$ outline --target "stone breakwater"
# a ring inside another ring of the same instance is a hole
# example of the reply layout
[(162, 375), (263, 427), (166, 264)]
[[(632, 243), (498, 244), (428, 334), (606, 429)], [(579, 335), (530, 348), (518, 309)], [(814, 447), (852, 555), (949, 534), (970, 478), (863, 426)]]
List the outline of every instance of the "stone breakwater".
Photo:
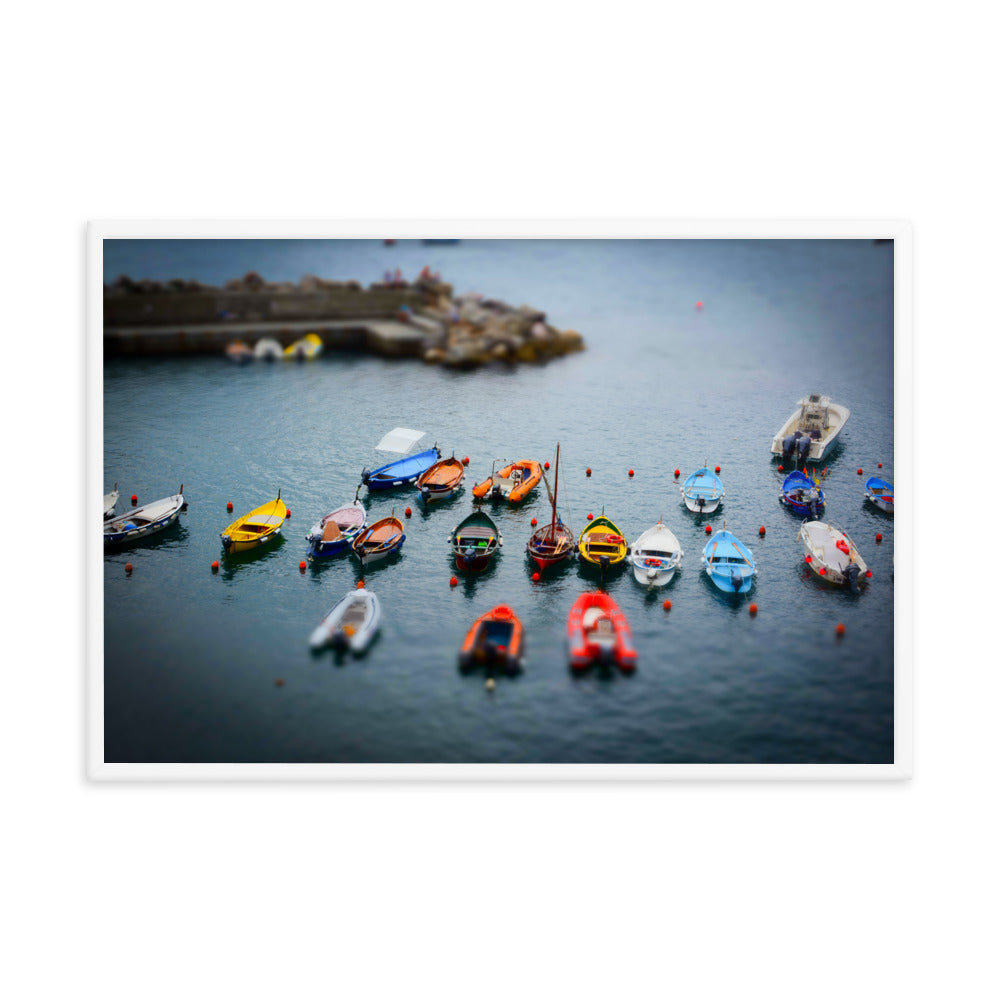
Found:
[(455, 296), (452, 286), (426, 273), (413, 282), (394, 280), (363, 287), (356, 281), (331, 281), (308, 275), (296, 283), (273, 283), (252, 272), (219, 288), (192, 281), (134, 281), (124, 275), (103, 289), (103, 336), (105, 356), (163, 356), (181, 354), (222, 354), (231, 341), (273, 338), (285, 347), (308, 332), (317, 333), (326, 348), (365, 351), (386, 356), (412, 357), (456, 368), (470, 368), (489, 363), (539, 362), (584, 349), (583, 339), (577, 331), (558, 330), (548, 323), (544, 312), (525, 304), (517, 307), (473, 293)]

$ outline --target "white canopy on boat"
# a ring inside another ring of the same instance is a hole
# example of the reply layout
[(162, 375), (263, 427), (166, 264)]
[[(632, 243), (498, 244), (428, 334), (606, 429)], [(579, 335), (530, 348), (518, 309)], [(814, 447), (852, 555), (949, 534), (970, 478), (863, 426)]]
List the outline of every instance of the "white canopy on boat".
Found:
[(385, 435), (376, 447), (377, 450), (404, 454), (410, 450), (419, 440), (425, 436), (426, 432), (398, 427)]

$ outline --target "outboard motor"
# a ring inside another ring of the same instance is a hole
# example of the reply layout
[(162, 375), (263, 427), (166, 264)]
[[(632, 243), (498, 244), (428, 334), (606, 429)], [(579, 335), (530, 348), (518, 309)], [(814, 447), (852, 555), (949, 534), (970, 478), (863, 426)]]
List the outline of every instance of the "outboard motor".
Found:
[(361, 475), (362, 485), (368, 485), (370, 478), (371, 474), (369, 470), (363, 468)]
[(700, 511), (702, 512), (706, 502), (704, 497), (697, 497), (697, 505)]
[(739, 593), (744, 582), (743, 577), (740, 573), (734, 572), (731, 577), (735, 593)]
[(809, 501), (808, 507), (811, 517), (815, 519), (818, 518), (818, 499), (814, 496), (812, 496)]
[(221, 539), (224, 549), (228, 551), (232, 543), (229, 535), (223, 535)]
[(811, 438), (804, 436), (797, 441), (796, 447), (799, 459), (804, 463), (808, 457), (809, 451), (811, 444)]
[(343, 630), (338, 629), (331, 638), (331, 643), (334, 649), (340, 651), (346, 649), (348, 642), (347, 637)]
[(860, 593), (860, 588), (859, 582), (860, 574), (860, 568), (856, 563), (851, 563), (846, 570), (846, 574), (850, 588), (853, 593)]
[(782, 457), (784, 461), (788, 461), (791, 458), (795, 445), (796, 438), (794, 434), (789, 434), (783, 439), (782, 446)]

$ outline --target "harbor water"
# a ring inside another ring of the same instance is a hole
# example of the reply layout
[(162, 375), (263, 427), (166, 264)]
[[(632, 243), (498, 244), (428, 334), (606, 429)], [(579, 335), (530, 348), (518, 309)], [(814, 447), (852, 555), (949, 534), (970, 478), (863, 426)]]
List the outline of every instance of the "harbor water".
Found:
[[(864, 498), (863, 481), (871, 473), (893, 480), (893, 246), (864, 240), (465, 240), (453, 245), (336, 240), (107, 240), (104, 279), (180, 278), (220, 285), (253, 269), (269, 281), (297, 281), (306, 274), (370, 284), (397, 267), (411, 279), (427, 264), (456, 289), (544, 310), (552, 326), (581, 332), (587, 350), (543, 365), (495, 366), (460, 372), (417, 362), (329, 352), (313, 362), (234, 365), (223, 357), (104, 361), (104, 486), (120, 485), (119, 510), (183, 490), (189, 506), (174, 527), (142, 544), (104, 555), (104, 738), (108, 762), (661, 763), (891, 763), (893, 759), (893, 521)], [(457, 572), (447, 536), (473, 508), (472, 486), (489, 475), (495, 459), (548, 461), (550, 484), (560, 443), (559, 510), (576, 534), (603, 510), (631, 541), (661, 518), (685, 549), (681, 568), (669, 586), (648, 590), (626, 568), (609, 573), (604, 585), (629, 619), (639, 659), (634, 675), (593, 669), (577, 677), (568, 667), (565, 619), (577, 595), (601, 582), (575, 560), (534, 580), (524, 547), (533, 527), (552, 516), (544, 485), (520, 506), (484, 505), (503, 533), (504, 547), (492, 567), (478, 576)], [(445, 456), (470, 457), (461, 493), (424, 511), (415, 488), (361, 495), (371, 521), (412, 508), (401, 554), (362, 575), (384, 609), (380, 634), (365, 657), (310, 651), (307, 637), (325, 613), (363, 577), (351, 554), (298, 567), (306, 557), (305, 533), (320, 516), (354, 499), (362, 469), (381, 461), (374, 445), (397, 425), (424, 430)], [(819, 465), (828, 502), (823, 518), (848, 531), (872, 572), (859, 595), (827, 585), (808, 572), (797, 536), (800, 520), (777, 502), (782, 479), (769, 444), (800, 398), (820, 391), (852, 412), (837, 446)], [(525, 670), (487, 689), (482, 671), (459, 672), (457, 654), (471, 622), (500, 602), (513, 608), (525, 625)], [(749, 598), (717, 591), (700, 567), (707, 525), (732, 531), (752, 549), (759, 571)], [(224, 557), (219, 534), (236, 517), (278, 496), (291, 508), (280, 540), (251, 556)], [(727, 495), (717, 513), (697, 516), (684, 509), (678, 483), (704, 464), (719, 466)]]

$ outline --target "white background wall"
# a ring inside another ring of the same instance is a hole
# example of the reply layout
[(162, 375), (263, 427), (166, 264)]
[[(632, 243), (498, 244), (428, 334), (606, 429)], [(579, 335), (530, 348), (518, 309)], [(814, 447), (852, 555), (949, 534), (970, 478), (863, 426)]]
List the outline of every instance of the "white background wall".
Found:
[[(995, 567), (981, 581), (963, 568), (973, 531), (990, 523), (988, 506), (946, 510), (947, 471), (957, 463), (997, 485), (991, 448), (961, 443), (959, 431), (992, 427), (995, 407), (957, 419), (957, 409), (996, 398), (995, 34), (971, 2), (946, 10), (898, 3), (661, 5), (413, 4), (212, 7), (208, 5), (19, 7), (6, 13), (3, 274), (8, 281), (4, 410), (9, 519), (6, 554), (8, 651), (2, 671), (3, 988), (12, 997), (505, 997), (790, 997), (983, 996), (997, 985), (986, 949), (997, 941)], [(915, 777), (906, 784), (684, 784), (643, 786), (93, 786), (83, 779), (83, 546), (76, 540), (84, 475), (84, 224), (100, 218), (314, 219), (347, 217), (816, 219), (901, 218), (914, 224), (916, 575), (913, 627), (915, 655)]]

